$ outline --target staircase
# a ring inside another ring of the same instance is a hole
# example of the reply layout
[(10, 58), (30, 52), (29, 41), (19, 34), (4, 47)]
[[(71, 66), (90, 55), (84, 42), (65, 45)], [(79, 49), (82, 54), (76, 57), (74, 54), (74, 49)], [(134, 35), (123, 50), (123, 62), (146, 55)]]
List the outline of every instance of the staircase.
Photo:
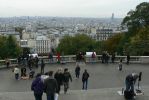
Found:
[[(65, 94), (63, 92), (62, 90), (59, 96), (59, 100), (125, 100), (123, 96), (121, 96), (116, 92), (122, 89), (120, 88), (105, 88), (103, 89), (97, 89), (81, 90), (68, 90), (68, 92), (69, 93)], [(0, 100), (35, 100), (34, 97), (33, 92), (29, 91), (30, 92), (1, 92), (0, 95)], [(140, 96), (138, 96), (137, 95), (136, 100), (149, 100), (149, 87), (147, 86), (145, 86), (141, 89), (144, 91), (144, 95)], [(46, 96), (44, 93), (43, 98), (43, 100), (46, 100)]]

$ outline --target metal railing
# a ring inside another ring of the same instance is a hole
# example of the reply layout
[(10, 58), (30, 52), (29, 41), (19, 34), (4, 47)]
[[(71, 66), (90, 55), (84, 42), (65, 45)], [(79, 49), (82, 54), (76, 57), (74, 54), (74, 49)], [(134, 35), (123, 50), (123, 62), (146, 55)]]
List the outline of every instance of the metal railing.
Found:
[[(149, 63), (149, 56), (131, 56), (130, 59), (130, 63)], [(61, 63), (72, 63), (76, 62), (76, 55), (65, 55), (67, 56), (63, 56), (59, 57), (61, 58)], [(102, 55), (97, 55), (95, 56), (97, 57), (93, 58), (89, 56), (85, 56), (85, 62), (89, 63), (92, 62), (99, 63), (97, 62), (102, 62)], [(123, 63), (126, 63), (126, 56), (116, 56), (115, 58), (115, 62), (119, 62), (121, 58), (123, 61)], [(50, 63), (50, 59), (46, 56), (42, 57), (39, 57), (39, 60), (41, 61), (42, 58), (46, 64)], [(9, 59), (10, 63), (10, 65), (13, 65), (17, 64), (18, 60), (17, 62), (17, 59)], [(6, 67), (6, 65), (5, 60), (0, 60), (0, 68), (5, 67)], [(54, 56), (53, 57), (52, 63), (57, 63), (57, 58), (58, 57)], [(108, 62), (111, 63), (111, 55)], [(39, 61), (39, 65), (40, 63)]]

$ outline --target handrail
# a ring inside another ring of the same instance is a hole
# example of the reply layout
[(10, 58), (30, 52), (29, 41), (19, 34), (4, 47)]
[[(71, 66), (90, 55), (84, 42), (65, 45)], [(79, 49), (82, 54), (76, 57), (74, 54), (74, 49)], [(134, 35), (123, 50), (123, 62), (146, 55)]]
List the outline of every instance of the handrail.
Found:
[[(149, 63), (149, 56), (130, 56), (130, 63)], [(72, 63), (76, 62), (76, 55), (66, 55), (64, 56), (60, 56), (62, 64), (63, 63), (69, 63), (74, 62)], [(102, 60), (102, 55), (96, 55), (96, 57), (94, 59), (90, 56), (85, 56), (85, 62), (89, 63), (92, 62), (101, 62)], [(120, 60), (121, 58), (125, 64), (126, 60), (126, 57), (128, 56), (115, 56), (115, 62), (119, 62)], [(43, 59), (45, 63), (48, 63), (46, 64), (50, 63), (48, 56), (43, 56), (45, 57), (39, 57), (39, 60)], [(0, 68), (2, 67), (6, 67), (5, 60), (0, 60)], [(14, 65), (12, 64), (17, 64), (18, 60), (17, 62), (17, 59), (9, 59), (10, 63), (10, 64)], [(55, 56), (53, 56), (53, 63), (57, 63), (57, 57)], [(111, 62), (111, 54), (110, 57), (109, 62)]]

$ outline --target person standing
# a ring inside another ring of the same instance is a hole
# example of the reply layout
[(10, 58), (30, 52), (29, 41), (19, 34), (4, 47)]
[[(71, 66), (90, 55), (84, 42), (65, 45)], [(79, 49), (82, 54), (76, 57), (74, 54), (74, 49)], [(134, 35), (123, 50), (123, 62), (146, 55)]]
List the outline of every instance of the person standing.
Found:
[(32, 82), (31, 89), (33, 92), (34, 90), (34, 94), (35, 100), (42, 100), (43, 90), (44, 90), (44, 86), (43, 82), (41, 78), (41, 74), (38, 73), (36, 76), (36, 79)]
[(54, 77), (57, 81), (58, 87), (57, 93), (59, 94), (61, 89), (61, 85), (63, 84), (63, 73), (61, 68), (59, 68), (55, 74)]
[(38, 68), (38, 64), (39, 60), (37, 56), (35, 58), (35, 64), (36, 68)]
[(65, 95), (69, 87), (69, 81), (70, 79), (72, 83), (72, 78), (70, 72), (69, 74), (68, 68), (65, 68), (64, 71), (63, 77), (64, 89), (64, 91)]
[(21, 67), (21, 77), (25, 77), (26, 75), (26, 70), (25, 65), (22, 69)]
[(87, 90), (88, 83), (89, 73), (88, 74), (87, 70), (86, 68), (82, 76), (83, 88), (82, 86), (83, 91), (84, 89)]
[(44, 74), (44, 70), (45, 64), (42, 58), (41, 63), (41, 74)]
[(45, 92), (47, 96), (47, 100), (54, 100), (54, 98), (55, 94), (58, 89), (58, 87), (56, 79), (53, 78), (53, 71), (51, 71), (49, 72), (49, 76), (44, 82), (44, 92)]
[(75, 72), (76, 78), (79, 78), (80, 74), (80, 67), (77, 63), (76, 69), (75, 67)]
[(51, 51), (48, 56), (49, 56), (49, 62), (52, 63), (53, 63), (53, 53)]
[(122, 71), (122, 59), (120, 59), (119, 66), (118, 67), (119, 71)]
[(31, 64), (31, 58), (29, 56), (28, 62), (28, 66), (30, 70), (32, 69)]
[(112, 63), (114, 63), (115, 59), (115, 53), (113, 53), (111, 59)]
[(19, 80), (19, 73), (20, 71), (17, 65), (14, 69), (15, 79), (18, 80)]
[(130, 59), (130, 55), (128, 53), (127, 55), (127, 66), (129, 63)]
[(95, 62), (96, 56), (94, 51), (92, 54), (92, 62)]
[(56, 56), (57, 54), (56, 60), (57, 58), (57, 63), (61, 63), (61, 57), (59, 52), (57, 52), (57, 53)]
[(5, 61), (7, 69), (9, 67), (10, 63), (9, 59), (7, 58)]

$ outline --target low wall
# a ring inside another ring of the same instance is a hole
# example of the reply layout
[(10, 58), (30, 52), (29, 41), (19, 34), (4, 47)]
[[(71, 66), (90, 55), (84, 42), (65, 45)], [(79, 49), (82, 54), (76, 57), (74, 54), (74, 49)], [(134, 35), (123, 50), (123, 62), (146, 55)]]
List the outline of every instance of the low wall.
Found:
[[(149, 56), (131, 56), (130, 59), (130, 63), (149, 63)], [(76, 55), (67, 55), (65, 56), (61, 56), (61, 62), (66, 63), (72, 63), (76, 62)], [(96, 55), (96, 56), (93, 60), (93, 58), (87, 56), (85, 57), (85, 61), (88, 63), (93, 62), (97, 62), (95, 63), (103, 61), (102, 60), (102, 55)], [(126, 63), (126, 56), (116, 56), (115, 58), (115, 62), (119, 62), (121, 58), (123, 61), (123, 63)], [(50, 63), (50, 62), (47, 56), (43, 56), (45, 57), (39, 57), (39, 60), (43, 59), (45, 63), (48, 63), (46, 64)], [(5, 60), (0, 60), (0, 68), (5, 68), (6, 67)], [(10, 61), (10, 65), (14, 65), (17, 64), (18, 60), (17, 62), (17, 59), (9, 59)], [(53, 63), (57, 63), (57, 61), (56, 56), (53, 56)], [(110, 56), (109, 63), (111, 62), (111, 58)], [(39, 63), (40, 65), (40, 62)]]

